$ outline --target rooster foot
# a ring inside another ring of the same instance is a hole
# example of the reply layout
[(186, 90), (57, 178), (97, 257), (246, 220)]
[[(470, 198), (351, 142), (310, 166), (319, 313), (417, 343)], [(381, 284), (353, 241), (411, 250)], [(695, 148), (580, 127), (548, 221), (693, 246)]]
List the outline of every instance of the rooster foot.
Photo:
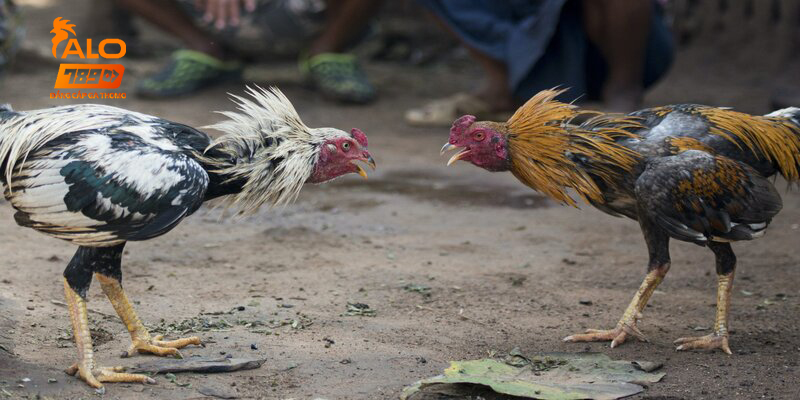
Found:
[(77, 362), (64, 371), (70, 375), (77, 375), (89, 385), (98, 390), (99, 393), (104, 393), (104, 388), (102, 383), (107, 382), (143, 383), (152, 384), (156, 384), (155, 380), (148, 376), (140, 374), (123, 373), (125, 367), (99, 367), (91, 368), (90, 363), (82, 362)]
[(609, 330), (588, 329), (585, 333), (572, 335), (568, 336), (563, 339), (564, 342), (580, 342), (603, 341), (611, 341), (610, 347), (614, 348), (624, 343), (628, 338), (630, 336), (634, 337), (641, 341), (645, 342), (649, 341), (646, 338), (634, 324), (618, 324), (616, 328)]
[(130, 357), (137, 353), (150, 353), (159, 356), (174, 356), (177, 358), (183, 358), (178, 349), (191, 345), (201, 345), (200, 338), (195, 336), (191, 337), (168, 341), (163, 341), (163, 335), (158, 335), (152, 338), (135, 338), (126, 353), (123, 353), (123, 357)]
[(675, 349), (679, 351), (699, 349), (711, 350), (719, 349), (727, 354), (731, 355), (732, 353), (729, 346), (729, 340), (728, 335), (722, 335), (715, 333), (714, 333), (700, 337), (686, 337), (680, 338), (674, 341), (674, 344), (680, 345)]

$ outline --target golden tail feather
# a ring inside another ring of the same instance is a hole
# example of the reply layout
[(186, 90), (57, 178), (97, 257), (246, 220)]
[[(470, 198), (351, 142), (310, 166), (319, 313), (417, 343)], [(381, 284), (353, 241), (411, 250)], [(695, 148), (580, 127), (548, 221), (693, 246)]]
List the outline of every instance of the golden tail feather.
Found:
[(800, 180), (800, 127), (789, 118), (782, 116), (755, 116), (730, 110), (710, 107), (697, 110), (711, 123), (710, 133), (719, 135), (740, 146), (742, 145), (759, 157), (764, 157), (772, 162), (786, 180), (791, 182)]

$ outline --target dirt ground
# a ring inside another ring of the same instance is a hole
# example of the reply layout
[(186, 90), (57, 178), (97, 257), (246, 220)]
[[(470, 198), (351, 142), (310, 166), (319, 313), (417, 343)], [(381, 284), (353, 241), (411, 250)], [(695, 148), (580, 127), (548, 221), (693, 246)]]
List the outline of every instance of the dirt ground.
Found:
[[(613, 218), (589, 207), (578, 210), (559, 206), (518, 184), (510, 174), (490, 174), (463, 163), (448, 168), (438, 154), (448, 130), (409, 128), (402, 122), (403, 111), (430, 98), (470, 87), (476, 72), (439, 65), (426, 67), (374, 64), (368, 67), (382, 93), (380, 101), (368, 107), (343, 107), (324, 101), (303, 87), (290, 62), (256, 66), (247, 72), (248, 81), (281, 86), (310, 126), (359, 127), (369, 134), (370, 148), (380, 167), (367, 181), (350, 176), (325, 185), (305, 188), (296, 204), (242, 219), (222, 218), (222, 210), (205, 207), (164, 237), (128, 245), (123, 263), (125, 287), (148, 326), (164, 326), (199, 317), (209, 319), (213, 328), (198, 332), (208, 347), (184, 349), (184, 355), (261, 357), (267, 361), (260, 369), (223, 374), (180, 374), (174, 383), (159, 375), (157, 385), (108, 384), (105, 399), (203, 399), (207, 388), (242, 398), (294, 399), (396, 399), (404, 386), (440, 372), (452, 360), (477, 358), (518, 348), (524, 353), (597, 351), (618, 359), (662, 361), (667, 376), (634, 399), (796, 398), (800, 376), (800, 255), (796, 252), (800, 230), (800, 195), (795, 191), (784, 194), (784, 208), (764, 239), (735, 245), (739, 261), (731, 312), (733, 354), (675, 351), (672, 342), (676, 337), (708, 333), (713, 323), (715, 295), (714, 262), (709, 250), (684, 243), (673, 243), (673, 269), (651, 300), (640, 326), (651, 343), (632, 342), (612, 350), (607, 343), (566, 344), (560, 338), (590, 328), (612, 328), (643, 277), (648, 257), (636, 222)], [(60, 276), (75, 247), (14, 225), (11, 207), (3, 201), (0, 218), (0, 398), (91, 398), (96, 395), (85, 384), (61, 371), (76, 360), (66, 309), (52, 301), (64, 301)], [(752, 112), (765, 112), (768, 77), (698, 66), (697, 54), (683, 52), (670, 76), (648, 95), (647, 104), (693, 101), (732, 106)], [(232, 108), (224, 93), (242, 91), (242, 84), (233, 84), (174, 101), (110, 100), (106, 102), (199, 127), (219, 119), (212, 111)], [(96, 284), (89, 293), (94, 329), (99, 333), (95, 353), (101, 365), (131, 365), (154, 358), (144, 355), (122, 360), (118, 356), (130, 339)], [(22, 110), (67, 103), (49, 98), (57, 66), (32, 64), (6, 77), (0, 99)], [(49, 23), (65, 11), (46, 1), (27, 1), (29, 37), (49, 50)], [(131, 93), (135, 78), (161, 60), (129, 60), (122, 88)], [(374, 317), (345, 315), (348, 303), (366, 303), (377, 312)], [(407, 289), (408, 284), (429, 286), (427, 293)]]

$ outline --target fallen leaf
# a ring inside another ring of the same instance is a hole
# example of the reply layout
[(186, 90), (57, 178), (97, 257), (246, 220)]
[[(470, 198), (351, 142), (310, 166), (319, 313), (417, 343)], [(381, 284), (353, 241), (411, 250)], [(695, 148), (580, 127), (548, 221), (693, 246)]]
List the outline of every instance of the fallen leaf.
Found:
[(431, 287), (423, 284), (418, 284), (410, 283), (406, 285), (402, 288), (409, 292), (416, 292), (426, 296), (430, 296)]
[[(444, 370), (444, 374), (419, 381), (403, 390), (401, 399), (406, 400), (430, 386), (471, 384), (486, 386), (498, 393), (526, 398), (563, 400), (582, 399), (612, 400), (633, 395), (644, 391), (642, 384), (659, 382), (666, 374), (641, 371), (629, 361), (613, 360), (601, 353), (552, 353), (526, 357), (517, 353), (509, 356), (514, 365), (497, 359), (486, 359), (463, 361), (451, 361), (450, 367)], [(638, 365), (652, 366), (645, 362), (637, 361)]]

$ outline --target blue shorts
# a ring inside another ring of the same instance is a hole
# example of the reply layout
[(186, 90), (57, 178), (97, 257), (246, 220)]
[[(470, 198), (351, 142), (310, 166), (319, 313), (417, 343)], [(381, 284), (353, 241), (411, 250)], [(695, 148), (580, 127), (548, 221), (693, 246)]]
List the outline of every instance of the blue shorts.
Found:
[[(432, 11), (454, 30), (459, 37), (469, 45), (495, 59), (505, 62), (508, 67), (510, 88), (518, 100), (524, 101), (539, 91), (558, 86), (571, 89), (561, 97), (566, 100), (571, 100), (583, 95), (598, 99), (607, 74), (607, 65), (600, 52), (589, 40), (583, 27), (581, 1), (571, 0), (417, 0)], [(647, 43), (643, 86), (650, 86), (666, 73), (673, 60), (675, 46), (672, 34), (667, 27), (660, 4), (653, 0), (653, 17)]]

